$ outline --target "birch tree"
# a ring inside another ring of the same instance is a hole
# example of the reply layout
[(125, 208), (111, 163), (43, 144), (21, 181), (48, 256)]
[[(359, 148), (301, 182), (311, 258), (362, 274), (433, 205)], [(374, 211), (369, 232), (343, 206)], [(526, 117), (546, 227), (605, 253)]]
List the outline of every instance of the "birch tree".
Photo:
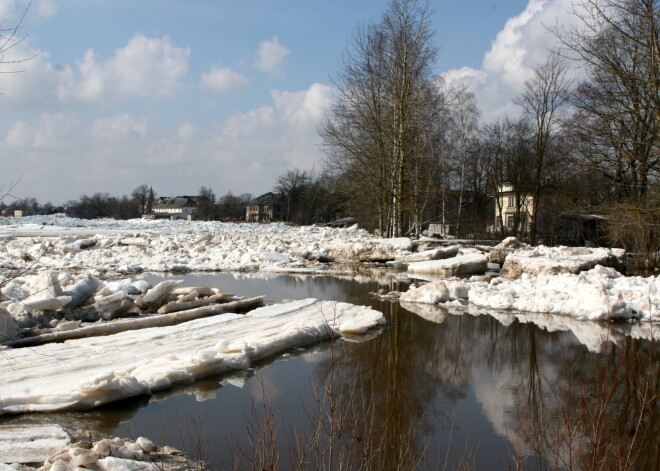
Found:
[(464, 203), (467, 167), (474, 141), (478, 138), (478, 125), (479, 113), (473, 93), (469, 92), (463, 87), (455, 91), (455, 96), (451, 100), (452, 104), (451, 108), (452, 124), (450, 134), (456, 166), (458, 173), (458, 204), (456, 224), (456, 233), (459, 237), (462, 210)]
[(344, 57), (335, 84), (338, 90), (337, 100), (320, 128), (327, 168), (337, 176), (350, 208), (359, 208), (376, 213), (377, 227), (384, 235), (401, 236), (416, 217), (420, 192), (427, 191), (428, 185), (421, 184), (419, 179), (428, 175), (423, 170), (425, 160), (431, 157), (429, 128), (439, 104), (439, 91), (432, 83), (431, 68), (436, 56), (436, 50), (432, 43), (429, 8), (415, 0), (392, 0), (380, 21), (357, 30), (350, 47)]

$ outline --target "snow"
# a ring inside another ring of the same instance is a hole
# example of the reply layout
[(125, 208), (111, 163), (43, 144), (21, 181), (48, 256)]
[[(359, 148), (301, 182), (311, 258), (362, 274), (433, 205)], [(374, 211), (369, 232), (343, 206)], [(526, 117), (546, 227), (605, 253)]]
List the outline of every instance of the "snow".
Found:
[(653, 322), (633, 323), (607, 323), (577, 319), (570, 316), (512, 311), (499, 311), (491, 308), (483, 309), (470, 304), (466, 305), (456, 301), (452, 301), (442, 304), (425, 304), (402, 301), (401, 306), (407, 310), (429, 321), (436, 323), (442, 323), (450, 315), (469, 315), (478, 316), (487, 315), (492, 317), (505, 326), (509, 326), (516, 321), (522, 323), (534, 325), (549, 332), (571, 332), (579, 342), (594, 353), (601, 353), (608, 342), (619, 344), (629, 337), (638, 339), (655, 340), (660, 339), (660, 330)]
[(67, 433), (58, 425), (33, 425), (23, 424), (19, 426), (11, 425), (0, 425), (0, 463), (41, 463), (52, 454), (65, 447), (70, 443), (70, 439)]
[(459, 245), (454, 245), (454, 246), (432, 249), (414, 253), (408, 253), (396, 257), (394, 261), (405, 263), (444, 259), (456, 256), (459, 250)]
[(533, 275), (570, 273), (575, 274), (592, 268), (598, 265), (621, 268), (623, 264), (623, 258), (625, 251), (621, 249), (574, 247), (553, 247), (539, 246), (515, 251), (507, 255), (501, 270), (501, 277), (513, 279), (518, 278), (524, 273)]
[[(464, 299), (476, 307), (499, 310), (514, 310), (526, 312), (554, 314), (572, 317), (576, 319), (596, 321), (636, 319), (642, 321), (658, 321), (660, 317), (660, 276), (640, 277), (625, 277), (612, 268), (599, 266), (576, 275), (568, 273), (556, 275), (541, 273), (536, 276), (524, 274), (520, 279), (512, 280), (499, 277), (492, 280), (488, 283), (482, 281), (456, 280), (445, 282), (430, 283), (404, 293), (400, 301), (435, 304)], [(449, 282), (452, 289), (447, 288)]]
[(487, 257), (480, 253), (472, 253), (441, 260), (425, 261), (408, 264), (408, 272), (412, 274), (422, 273), (423, 274), (431, 274), (440, 275), (444, 277), (482, 273), (486, 270), (488, 261)]
[(383, 314), (369, 308), (347, 304), (306, 299), (257, 309), (245, 315), (225, 314), (172, 326), (129, 331), (114, 335), (73, 340), (58, 344), (48, 344), (31, 348), (4, 350), (0, 370), (0, 414), (86, 409), (129, 397), (171, 388), (174, 384), (191, 382), (202, 377), (247, 368), (255, 361), (298, 346), (304, 346), (341, 334), (362, 333), (385, 322)]
[(409, 290), (401, 294), (400, 301), (407, 302), (429, 304), (434, 304), (443, 303), (454, 300), (467, 299), (469, 290), (472, 285), (459, 280), (444, 280), (425, 284), (418, 288)]
[(355, 262), (392, 260), (397, 256), (412, 250), (412, 241), (408, 238), (381, 239), (357, 228), (346, 229), (314, 226), (298, 227), (278, 223), (270, 224), (229, 223), (196, 221), (172, 221), (135, 219), (127, 221), (103, 220), (82, 220), (56, 215), (19, 218), (0, 218), (0, 233), (8, 236), (3, 239), (4, 250), (0, 250), (0, 266), (11, 266), (22, 257), (30, 259), (36, 269), (72, 270), (85, 269), (112, 271), (124, 273), (178, 271), (228, 271), (269, 269), (319, 265), (319, 261)]
[(135, 440), (116, 437), (109, 439), (102, 439), (95, 442), (87, 440), (70, 444), (47, 456), (42, 461), (44, 465), (38, 470), (43, 471), (97, 469), (103, 471), (181, 471), (193, 469), (208, 469), (207, 465), (200, 461), (193, 461), (182, 452), (168, 446), (158, 447), (145, 437), (140, 437)]
[(155, 463), (136, 461), (109, 456), (99, 460), (95, 463), (101, 471), (160, 471), (160, 467)]

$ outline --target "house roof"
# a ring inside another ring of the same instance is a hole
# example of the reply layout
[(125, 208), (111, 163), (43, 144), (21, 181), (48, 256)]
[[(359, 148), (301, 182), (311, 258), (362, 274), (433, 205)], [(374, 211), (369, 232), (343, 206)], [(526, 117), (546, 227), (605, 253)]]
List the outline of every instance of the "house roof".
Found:
[(198, 206), (198, 197), (194, 196), (177, 196), (175, 197), (162, 197), (157, 199), (153, 206), (154, 209), (180, 209), (192, 207), (195, 208)]
[(285, 199), (276, 194), (272, 192), (268, 192), (250, 201), (247, 205), (254, 206), (272, 206), (280, 204), (284, 204)]

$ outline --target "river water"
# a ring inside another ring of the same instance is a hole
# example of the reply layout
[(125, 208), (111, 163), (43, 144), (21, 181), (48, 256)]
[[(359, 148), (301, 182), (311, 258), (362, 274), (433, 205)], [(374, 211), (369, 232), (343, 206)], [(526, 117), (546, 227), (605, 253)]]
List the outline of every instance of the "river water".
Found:
[[(541, 469), (585, 469), (603, 459), (607, 470), (621, 463), (636, 463), (629, 469), (656, 469), (659, 463), (657, 401), (660, 356), (654, 342), (625, 336), (627, 326), (614, 326), (609, 340), (608, 325), (580, 324), (572, 330), (548, 331), (547, 326), (501, 314), (452, 313), (438, 309), (412, 313), (395, 302), (381, 301), (367, 294), (380, 288), (406, 290), (408, 283), (387, 272), (366, 275), (357, 273), (343, 277), (241, 274), (185, 275), (185, 285), (214, 287), (242, 296), (266, 295), (266, 303), (311, 297), (372, 306), (387, 315), (388, 326), (363, 338), (337, 341), (286, 353), (234, 376), (213, 378), (158, 395), (125, 401), (84, 413), (51, 415), (53, 420), (98, 436), (148, 437), (160, 444), (170, 445), (206, 460), (216, 469), (267, 469), (269, 458), (286, 470), (295, 460), (304, 460), (312, 468), (321, 469), (317, 460), (350, 469), (361, 463), (368, 469)], [(602, 343), (584, 345), (590, 329), (600, 332)], [(148, 281), (156, 283), (163, 278), (147, 274)]]

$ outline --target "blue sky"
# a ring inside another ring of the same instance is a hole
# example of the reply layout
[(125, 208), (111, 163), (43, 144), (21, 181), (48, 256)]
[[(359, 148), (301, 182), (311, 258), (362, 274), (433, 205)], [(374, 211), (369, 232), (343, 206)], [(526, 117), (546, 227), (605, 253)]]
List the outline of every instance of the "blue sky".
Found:
[[(227, 192), (260, 194), (271, 190), (278, 175), (291, 168), (319, 169), (321, 156), (315, 126), (334, 97), (331, 77), (337, 73), (341, 56), (357, 26), (378, 20), (386, 8), (386, 1), (245, 0), (241, 1), (195, 0), (33, 0), (21, 33), (25, 40), (3, 56), (4, 61), (31, 57), (20, 65), (0, 64), (0, 71), (21, 73), (0, 74), (0, 152), (4, 185), (21, 178), (13, 194), (58, 204), (97, 191), (119, 196), (146, 182), (160, 195), (196, 194), (201, 186), (211, 187), (218, 196)], [(553, 40), (543, 26), (570, 21), (570, 0), (434, 0), (432, 21), (439, 54), (433, 71), (451, 81), (463, 81), (475, 92), (484, 120), (516, 112), (511, 100), (534, 67), (543, 60)], [(0, 17), (12, 26), (28, 0), (0, 0)]]

